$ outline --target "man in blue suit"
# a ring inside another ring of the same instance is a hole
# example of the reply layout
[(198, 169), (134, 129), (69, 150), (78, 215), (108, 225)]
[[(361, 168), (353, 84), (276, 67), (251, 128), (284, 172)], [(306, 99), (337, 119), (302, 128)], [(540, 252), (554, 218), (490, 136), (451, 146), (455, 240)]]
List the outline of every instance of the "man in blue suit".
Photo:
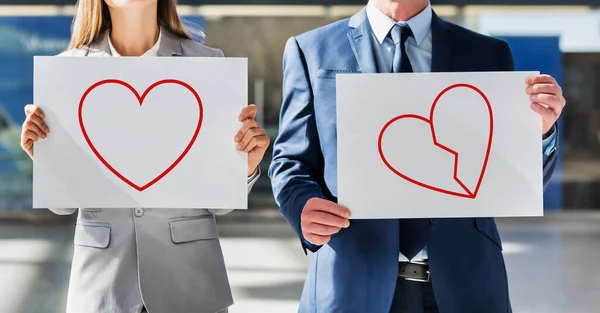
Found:
[[(372, 0), (364, 9), (350, 19), (343, 20), (290, 39), (287, 44), (284, 57), (283, 101), (279, 135), (274, 145), (274, 156), (270, 171), (274, 193), (282, 213), (299, 236), (303, 247), (313, 252), (301, 300), (299, 313), (430, 313), (511, 313), (506, 273), (498, 230), (492, 218), (388, 220), (349, 220), (350, 211), (336, 204), (337, 186), (337, 165), (335, 76), (339, 73), (511, 71), (515, 68), (508, 43), (475, 33), (445, 21), (436, 16), (427, 0)], [(551, 76), (535, 75), (523, 83), (523, 92), (531, 95), (531, 108), (542, 116), (543, 126), (540, 135), (544, 150), (544, 182), (548, 182), (554, 167), (558, 145), (555, 124), (565, 104), (561, 89)]]

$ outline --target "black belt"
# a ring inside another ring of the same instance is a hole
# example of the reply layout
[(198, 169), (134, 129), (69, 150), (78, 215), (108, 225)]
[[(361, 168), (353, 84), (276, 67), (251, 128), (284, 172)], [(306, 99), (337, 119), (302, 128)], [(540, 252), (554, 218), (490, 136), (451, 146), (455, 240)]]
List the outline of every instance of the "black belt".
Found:
[(430, 282), (430, 272), (428, 263), (426, 262), (399, 262), (398, 276), (406, 280), (420, 282)]

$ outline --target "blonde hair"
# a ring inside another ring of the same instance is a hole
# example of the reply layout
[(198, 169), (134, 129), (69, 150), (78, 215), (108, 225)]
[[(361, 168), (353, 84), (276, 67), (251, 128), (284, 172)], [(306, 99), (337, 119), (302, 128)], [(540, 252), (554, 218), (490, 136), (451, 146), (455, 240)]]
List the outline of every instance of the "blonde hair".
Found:
[[(67, 50), (76, 49), (92, 44), (103, 32), (110, 28), (111, 20), (108, 7), (104, 0), (78, 0), (76, 15), (73, 22), (71, 39)], [(186, 39), (192, 39), (190, 34), (183, 25), (176, 10), (176, 0), (158, 0), (157, 17), (158, 25), (169, 31), (179, 37)]]

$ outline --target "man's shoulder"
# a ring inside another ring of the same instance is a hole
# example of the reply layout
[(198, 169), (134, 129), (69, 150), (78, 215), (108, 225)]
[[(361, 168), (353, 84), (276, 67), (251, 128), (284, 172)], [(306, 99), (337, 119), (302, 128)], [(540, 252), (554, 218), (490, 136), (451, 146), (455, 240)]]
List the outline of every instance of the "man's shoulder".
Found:
[(496, 48), (505, 46), (507, 44), (504, 40), (486, 35), (482, 34), (450, 22), (443, 20), (447, 28), (453, 35), (453, 39), (460, 44), (465, 45), (468, 47), (472, 47), (474, 45), (480, 47)]
[(300, 46), (309, 45), (322, 45), (331, 42), (339, 41), (341, 35), (345, 35), (348, 31), (349, 18), (346, 18), (315, 29), (309, 31), (301, 34), (295, 37), (298, 42)]

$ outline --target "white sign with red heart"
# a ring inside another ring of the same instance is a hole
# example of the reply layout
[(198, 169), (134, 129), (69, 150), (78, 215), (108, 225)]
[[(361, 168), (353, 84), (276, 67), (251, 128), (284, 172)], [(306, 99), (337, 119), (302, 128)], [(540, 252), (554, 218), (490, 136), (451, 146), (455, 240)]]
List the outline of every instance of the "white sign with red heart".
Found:
[(186, 208), (245, 209), (247, 205), (247, 156), (237, 151), (233, 139), (241, 125), (237, 118), (242, 108), (247, 105), (247, 61), (243, 59), (201, 58), (91, 58), (35, 57), (35, 89), (34, 102), (44, 110), (50, 131), (48, 137), (34, 144), (34, 207), (39, 208)]
[(526, 91), (526, 78), (533, 73), (517, 72), (497, 73), (441, 73), (337, 75), (338, 180), (337, 193), (339, 203), (349, 208), (355, 218), (487, 217), (492, 216), (539, 216), (543, 214), (542, 138), (540, 117), (530, 109), (530, 101)]

